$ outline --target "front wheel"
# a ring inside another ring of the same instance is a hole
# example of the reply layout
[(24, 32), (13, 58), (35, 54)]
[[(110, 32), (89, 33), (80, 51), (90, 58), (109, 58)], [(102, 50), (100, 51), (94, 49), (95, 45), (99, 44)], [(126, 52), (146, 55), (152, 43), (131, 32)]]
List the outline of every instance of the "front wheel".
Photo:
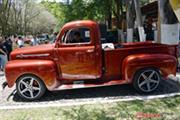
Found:
[(161, 76), (158, 70), (153, 68), (144, 68), (146, 69), (142, 69), (137, 72), (134, 77), (133, 84), (134, 88), (140, 92), (146, 93), (150, 93), (154, 91), (158, 88), (159, 85), (161, 80)]
[(22, 76), (17, 80), (16, 85), (17, 92), (20, 97), (26, 100), (30, 101), (38, 99), (43, 96), (46, 90), (46, 88), (44, 84), (41, 79), (40, 79), (37, 77), (33, 75), (24, 75)]

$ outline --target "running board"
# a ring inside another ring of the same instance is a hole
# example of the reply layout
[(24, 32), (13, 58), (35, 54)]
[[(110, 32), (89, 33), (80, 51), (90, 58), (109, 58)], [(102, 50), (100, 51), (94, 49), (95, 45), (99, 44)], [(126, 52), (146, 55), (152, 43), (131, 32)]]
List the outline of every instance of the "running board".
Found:
[(109, 86), (116, 85), (127, 84), (129, 83), (125, 80), (113, 80), (111, 81), (110, 81), (102, 83), (97, 83), (99, 84), (95, 83), (84, 83), (84, 81), (74, 81), (73, 84), (63, 84), (54, 90), (63, 90), (72, 89), (87, 88), (98, 87)]

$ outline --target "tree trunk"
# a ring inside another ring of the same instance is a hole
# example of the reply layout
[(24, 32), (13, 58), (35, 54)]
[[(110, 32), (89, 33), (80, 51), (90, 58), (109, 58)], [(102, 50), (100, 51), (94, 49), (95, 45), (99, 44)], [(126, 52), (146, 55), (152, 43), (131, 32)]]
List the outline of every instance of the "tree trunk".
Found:
[(108, 29), (112, 29), (112, 4), (110, 0), (108, 0), (109, 3), (108, 6), (107, 10), (108, 8), (108, 13), (106, 17), (107, 19)]
[(11, 5), (9, 0), (4, 1), (6, 0), (4, 0), (1, 5), (0, 8), (0, 17), (1, 15), (0, 19), (1, 25), (0, 23), (1, 28), (0, 26), (1, 30), (1, 34), (2, 36), (6, 36), (9, 32), (8, 30), (10, 29), (8, 28), (9, 26), (8, 27), (9, 17), (10, 13), (9, 15)]
[(126, 3), (126, 13), (127, 27), (127, 42), (133, 42), (133, 31), (135, 19), (135, 11), (134, 4), (133, 0), (127, 0)]
[(144, 28), (143, 27), (142, 20), (142, 16), (140, 6), (139, 0), (134, 0), (136, 15), (137, 23), (138, 27), (139, 37), (141, 42), (145, 41)]

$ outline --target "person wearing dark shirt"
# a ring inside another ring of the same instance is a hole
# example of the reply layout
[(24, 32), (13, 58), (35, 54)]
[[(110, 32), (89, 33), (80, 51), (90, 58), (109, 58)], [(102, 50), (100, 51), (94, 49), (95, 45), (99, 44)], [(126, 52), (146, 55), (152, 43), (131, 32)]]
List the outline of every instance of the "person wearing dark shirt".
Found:
[(6, 37), (5, 38), (4, 46), (6, 47), (8, 60), (9, 60), (10, 53), (12, 52), (12, 42), (10, 38)]
[(82, 40), (80, 32), (75, 32), (73, 37), (73, 41), (72, 39), (71, 43), (82, 43), (83, 42), (83, 38)]
[(0, 70), (3, 71), (4, 71), (5, 66), (7, 62), (7, 58), (6, 51), (5, 47), (3, 43), (3, 40), (0, 36)]
[(153, 24), (152, 26), (153, 21), (151, 17), (148, 17), (147, 22), (146, 20), (145, 30), (146, 36), (146, 40), (151, 41), (155, 40), (154, 39), (154, 37)]

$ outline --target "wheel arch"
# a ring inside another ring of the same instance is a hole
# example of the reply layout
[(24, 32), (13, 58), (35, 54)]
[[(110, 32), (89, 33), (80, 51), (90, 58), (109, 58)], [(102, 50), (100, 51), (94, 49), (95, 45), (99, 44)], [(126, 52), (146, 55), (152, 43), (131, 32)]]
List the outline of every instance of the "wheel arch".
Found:
[(139, 70), (146, 68), (151, 68), (158, 69), (160, 73), (164, 79), (167, 79), (168, 75), (172, 74), (175, 75), (176, 73), (176, 65), (177, 61), (175, 57), (170, 55), (162, 54), (139, 54), (137, 55), (131, 55), (125, 58), (123, 62), (122, 69), (123, 70), (122, 72), (123, 78), (129, 82), (130, 83), (132, 83), (133, 78), (136, 72)]
[(15, 82), (16, 84), (17, 82), (21, 77), (26, 76), (34, 76), (40, 79), (47, 89), (46, 83), (45, 85), (45, 81), (41, 80), (43, 79), (41, 78), (37, 75), (33, 73), (25, 73), (23, 74), (18, 77), (17, 78)]
[[(6, 71), (5, 73), (8, 85), (10, 87), (14, 86), (15, 82), (16, 84), (17, 79), (24, 75), (29, 75), (27, 74), (34, 75), (39, 78), (43, 81), (48, 90), (50, 90), (54, 89), (57, 85), (58, 84), (57, 79), (57, 70), (56, 66), (54, 62), (49, 60), (18, 60), (14, 61), (10, 61), (6, 66)], [(21, 63), (23, 64), (20, 64)]]
[(135, 75), (136, 74), (140, 71), (144, 70), (145, 69), (154, 69), (159, 72), (160, 75), (163, 76), (163, 74), (160, 68), (153, 66), (146, 66), (148, 67), (144, 67), (137, 69), (133, 76), (133, 80)]

